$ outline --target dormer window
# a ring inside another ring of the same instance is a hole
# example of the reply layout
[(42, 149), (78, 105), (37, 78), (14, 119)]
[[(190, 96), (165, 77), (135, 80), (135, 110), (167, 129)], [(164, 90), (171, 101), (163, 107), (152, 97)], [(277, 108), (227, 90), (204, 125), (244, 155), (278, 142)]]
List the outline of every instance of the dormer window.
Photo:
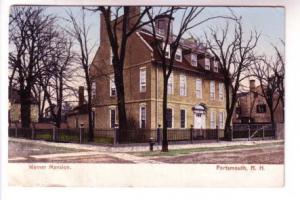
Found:
[(214, 72), (218, 72), (218, 61), (215, 60), (214, 63)]
[(197, 55), (195, 54), (191, 54), (191, 65), (197, 67)]
[(208, 58), (204, 58), (204, 62), (205, 68), (206, 70), (210, 70), (210, 59)]
[[(167, 44), (165, 52), (165, 56), (166, 58), (170, 58), (170, 46), (171, 45)], [(165, 43), (162, 43), (162, 49), (163, 51), (165, 47)]]
[(175, 60), (181, 62), (182, 62), (182, 49), (181, 48), (177, 48), (175, 56)]

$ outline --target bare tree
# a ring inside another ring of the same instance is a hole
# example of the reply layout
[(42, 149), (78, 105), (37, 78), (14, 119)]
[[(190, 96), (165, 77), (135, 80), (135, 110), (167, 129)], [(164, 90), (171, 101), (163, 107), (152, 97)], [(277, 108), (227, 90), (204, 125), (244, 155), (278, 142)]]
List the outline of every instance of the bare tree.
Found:
[[(158, 55), (159, 59), (159, 64), (162, 68), (163, 72), (163, 132), (162, 151), (168, 151), (167, 128), (167, 108), (168, 96), (167, 92), (168, 82), (170, 76), (172, 72), (175, 59), (176, 52), (182, 41), (184, 34), (195, 27), (208, 21), (217, 18), (221, 18), (224, 16), (217, 16), (206, 18), (199, 20), (199, 15), (204, 11), (205, 7), (176, 7), (172, 6), (174, 7), (167, 8), (163, 15), (155, 13), (153, 9), (147, 11), (147, 15), (150, 20), (150, 23), (152, 30), (153, 41), (154, 40), (153, 44), (155, 51)], [(157, 33), (157, 29), (155, 25), (155, 19), (162, 17), (166, 17), (166, 14), (168, 19), (167, 22), (167, 27), (163, 37), (160, 37)], [(182, 11), (183, 13), (181, 18), (179, 22), (179, 29), (175, 36), (172, 31), (172, 21), (176, 12)], [(168, 46), (170, 46), (170, 56), (166, 56)]]
[(21, 117), (22, 127), (30, 127), (31, 117), (32, 91), (39, 75), (45, 68), (40, 66), (40, 63), (47, 52), (53, 38), (57, 36), (54, 26), (55, 22), (55, 16), (45, 14), (45, 9), (41, 7), (27, 7), (23, 6), (21, 7), (12, 7), (10, 18), (10, 48), (9, 59), (10, 69), (12, 69), (12, 73), (10, 77), (10, 86), (12, 86), (14, 80), (16, 81), (14, 85), (18, 88), (21, 104)]
[[(285, 59), (284, 55), (279, 49), (277, 46), (274, 46), (275, 52), (276, 52), (275, 61), (272, 65), (273, 66), (274, 76), (275, 76), (277, 80), (277, 84), (279, 97), (282, 103), (283, 107), (283, 112), (284, 112), (285, 104), (285, 88), (284, 84), (285, 80)], [(285, 43), (282, 39), (281, 42), (284, 48), (285, 47)], [(283, 114), (284, 117), (284, 113)]]
[(71, 11), (67, 13), (69, 18), (70, 23), (72, 28), (71, 28), (65, 30), (75, 39), (76, 43), (77, 46), (78, 44), (79, 52), (77, 57), (77, 61), (79, 65), (80, 65), (84, 72), (84, 76), (87, 89), (87, 93), (88, 97), (87, 99), (88, 115), (88, 139), (89, 141), (93, 141), (94, 137), (93, 116), (92, 111), (92, 88), (91, 84), (92, 84), (90, 73), (90, 67), (91, 61), (90, 56), (92, 52), (93, 48), (93, 45), (90, 45), (89, 40), (89, 34), (90, 26), (87, 25), (86, 20), (86, 12), (82, 7), (81, 14), (81, 19), (79, 20), (78, 21)]
[(71, 49), (73, 44), (70, 38), (67, 37), (61, 29), (60, 36), (56, 38), (51, 49), (48, 53), (48, 55), (43, 58), (43, 65), (48, 67), (46, 71), (45, 69), (43, 74), (42, 72), (39, 77), (39, 82), (38, 82), (43, 89), (44, 97), (46, 99), (55, 122), (56, 127), (60, 128), (61, 123), (62, 119), (62, 110), (63, 102), (67, 93), (73, 88), (68, 84), (72, 81), (73, 69), (71, 66), (74, 57), (73, 53)]
[(274, 127), (275, 123), (275, 112), (277, 109), (281, 99), (279, 92), (279, 87), (278, 87), (281, 77), (276, 76), (275, 73), (278, 67), (278, 61), (273, 62), (272, 59), (268, 59), (264, 56), (259, 59), (257, 59), (253, 67), (252, 68), (252, 73), (255, 78), (259, 80), (260, 86), (260, 92), (257, 92), (258, 95), (262, 96), (265, 100), (267, 104), (270, 114), (271, 122)]
[(240, 87), (240, 83), (249, 76), (249, 68), (253, 63), (255, 56), (254, 51), (260, 37), (260, 34), (251, 31), (249, 37), (245, 37), (242, 24), (241, 19), (235, 21), (235, 25), (234, 27), (233, 34), (230, 34), (230, 27), (228, 22), (224, 28), (216, 29), (210, 28), (210, 34), (205, 33), (206, 41), (208, 50), (216, 57), (220, 64), (220, 73), (223, 75), (226, 95), (226, 111), (227, 113), (225, 125), (225, 138), (230, 139), (229, 135), (232, 117), (234, 109), (236, 105), (237, 99), (237, 93)]

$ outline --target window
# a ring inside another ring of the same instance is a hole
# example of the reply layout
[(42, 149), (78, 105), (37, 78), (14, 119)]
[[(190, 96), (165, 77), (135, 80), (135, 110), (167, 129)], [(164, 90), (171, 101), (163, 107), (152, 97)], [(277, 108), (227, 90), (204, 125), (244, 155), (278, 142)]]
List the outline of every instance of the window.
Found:
[(96, 82), (94, 81), (92, 81), (91, 88), (92, 99), (95, 99), (96, 95)]
[(219, 100), (223, 100), (224, 98), (224, 84), (223, 83), (219, 83)]
[(110, 57), (109, 60), (110, 58), (109, 63), (111, 66), (113, 63), (113, 52), (111, 47), (110, 49)]
[(182, 128), (186, 128), (186, 110), (182, 109), (180, 111), (180, 127)]
[(140, 92), (146, 92), (146, 68), (140, 68)]
[(211, 129), (216, 128), (216, 120), (215, 111), (211, 111), (210, 116), (210, 128), (213, 128)]
[(205, 68), (206, 70), (210, 70), (210, 59), (208, 58), (204, 58), (204, 62)]
[(197, 55), (195, 54), (191, 54), (191, 65), (197, 67)]
[(196, 97), (198, 98), (202, 98), (202, 80), (200, 79), (196, 79)]
[(220, 112), (219, 113), (219, 129), (223, 129), (224, 127), (224, 112), (222, 111)]
[(146, 106), (140, 106), (140, 122), (139, 125), (140, 123), (140, 128), (146, 128)]
[(158, 20), (158, 34), (162, 34), (163, 36), (164, 32), (164, 27), (165, 25), (164, 20)]
[(171, 73), (169, 78), (168, 81), (168, 89), (167, 93), (169, 94), (173, 94), (173, 73)]
[(171, 108), (169, 108), (168, 107), (166, 116), (167, 124), (167, 128), (172, 128), (173, 126), (173, 112)]
[(111, 75), (110, 78), (110, 96), (116, 96), (116, 89), (114, 75)]
[(256, 107), (256, 112), (259, 113), (266, 113), (266, 104), (258, 104)]
[(215, 99), (215, 82), (214, 81), (210, 81), (210, 99), (213, 100)]
[(214, 63), (214, 72), (218, 72), (218, 61), (215, 60)]
[(116, 120), (116, 112), (115, 108), (111, 108), (110, 111), (110, 126), (111, 128), (115, 128)]
[(186, 84), (186, 76), (184, 75), (180, 75), (180, 96), (186, 96), (186, 92), (187, 94), (186, 89), (187, 91)]
[[(168, 43), (166, 47), (165, 56), (166, 58), (170, 58), (170, 46)], [(163, 51), (165, 47), (165, 43), (162, 43), (162, 49)]]
[(180, 61), (178, 62), (182, 62), (182, 49), (181, 48), (177, 48), (175, 56), (175, 60)]

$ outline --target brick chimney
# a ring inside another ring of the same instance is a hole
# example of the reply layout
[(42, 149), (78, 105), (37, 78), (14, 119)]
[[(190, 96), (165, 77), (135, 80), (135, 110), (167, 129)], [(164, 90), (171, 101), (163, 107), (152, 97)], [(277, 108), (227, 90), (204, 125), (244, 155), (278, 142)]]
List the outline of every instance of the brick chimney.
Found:
[(255, 80), (250, 80), (249, 82), (250, 92), (255, 92), (255, 88), (256, 88), (255, 84)]
[(78, 94), (79, 96), (78, 106), (82, 106), (84, 103), (84, 87), (83, 86), (79, 86)]
[(168, 30), (168, 26), (170, 22), (170, 35), (169, 33), (170, 37), (171, 37), (173, 33), (173, 24), (174, 18), (169, 15), (165, 14), (166, 15), (157, 15), (155, 18), (155, 28), (156, 28), (158, 33), (162, 35), (166, 35)]

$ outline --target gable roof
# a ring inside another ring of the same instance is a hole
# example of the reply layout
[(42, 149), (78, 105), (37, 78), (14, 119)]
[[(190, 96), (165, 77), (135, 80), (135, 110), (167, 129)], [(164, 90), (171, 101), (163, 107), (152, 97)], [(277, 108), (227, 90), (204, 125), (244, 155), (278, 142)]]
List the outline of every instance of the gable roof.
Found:
[[(223, 80), (223, 78), (222, 74), (215, 72), (211, 70), (205, 70), (203, 66), (198, 62), (198, 67), (192, 66), (190, 62), (187, 60), (185, 56), (182, 56), (182, 62), (180, 62), (176, 60), (174, 60), (174, 65), (172, 66), (176, 69), (191, 72), (203, 77), (203, 78), (210, 79)], [(187, 54), (193, 52), (194, 52), (203, 56), (208, 54), (204, 49), (204, 47), (199, 46), (201, 47), (196, 48), (191, 42), (185, 39), (181, 42), (180, 46), (183, 50), (183, 54)], [(139, 34), (143, 40), (147, 43), (147, 46), (149, 46), (153, 49), (155, 49), (154, 46), (154, 39), (153, 35), (152, 35), (143, 29), (139, 33)], [(153, 63), (160, 65), (161, 63), (158, 53), (154, 51), (153, 54)], [(211, 55), (208, 56), (211, 57)]]

